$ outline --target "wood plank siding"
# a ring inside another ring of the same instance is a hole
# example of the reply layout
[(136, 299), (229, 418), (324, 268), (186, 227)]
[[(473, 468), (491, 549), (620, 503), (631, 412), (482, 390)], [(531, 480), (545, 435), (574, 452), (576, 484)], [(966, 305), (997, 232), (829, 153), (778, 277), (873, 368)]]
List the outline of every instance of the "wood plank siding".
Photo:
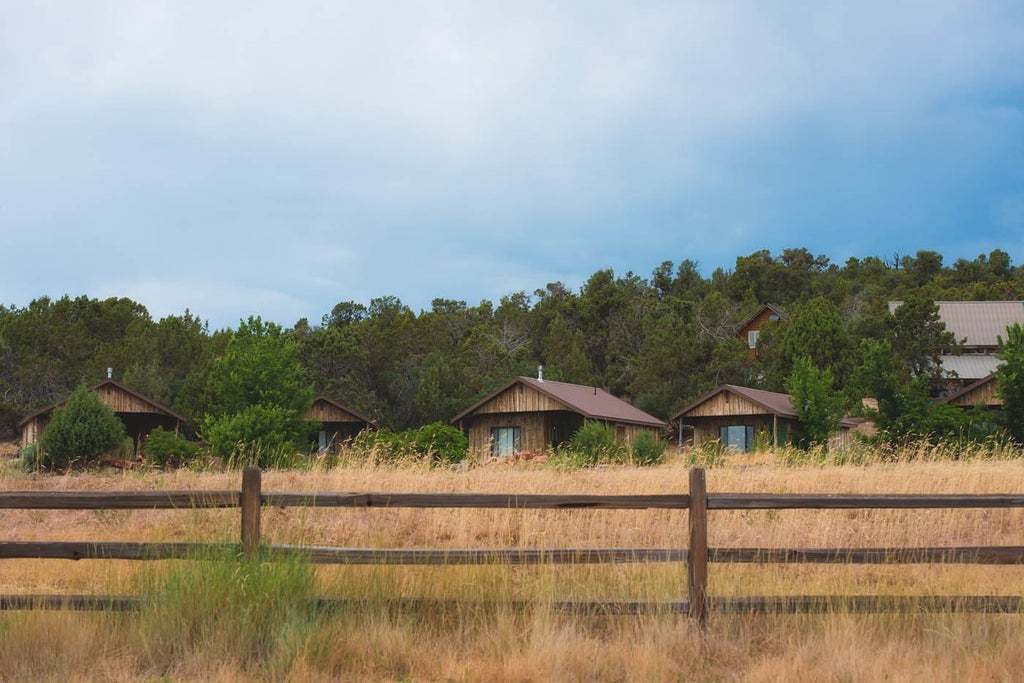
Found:
[(309, 410), (303, 416), (304, 421), (318, 425), (318, 431), (309, 433), (309, 441), (316, 444), (320, 452), (336, 453), (339, 446), (352, 440), (364, 429), (376, 429), (377, 425), (367, 416), (339, 402), (324, 396), (317, 396)]
[(962, 408), (971, 408), (978, 405), (994, 408), (1003, 405), (1002, 399), (996, 393), (997, 383), (994, 376), (990, 376), (971, 385), (959, 392), (949, 397), (946, 402), (951, 405)]
[(94, 392), (102, 401), (116, 413), (144, 413), (165, 415), (166, 411), (159, 408), (150, 401), (136, 394), (127, 391), (122, 387), (111, 384), (104, 384), (97, 387)]
[(478, 408), (474, 413), (478, 414), (501, 413), (524, 413), (569, 410), (566, 406), (524, 384), (515, 384)]
[(741, 396), (736, 395), (730, 392), (722, 392), (687, 411), (685, 418), (698, 417), (742, 416), (763, 415), (767, 412), (765, 408)]
[(333, 423), (337, 422), (365, 424), (367, 421), (363, 418), (359, 417), (337, 405), (326, 401), (316, 401), (306, 414), (305, 419), (312, 421), (324, 423)]
[[(138, 442), (158, 426), (171, 431), (178, 431), (186, 422), (185, 418), (166, 407), (108, 378), (90, 389), (103, 403), (109, 407), (125, 426), (126, 435)], [(21, 445), (28, 445), (36, 442), (44, 431), (55, 411), (61, 408), (67, 400), (63, 400), (36, 411), (25, 418), (19, 424), (19, 436)]]
[[(641, 432), (648, 431), (660, 438), (660, 431), (668, 425), (601, 389), (586, 386), (519, 377), (451, 419), (469, 438), (471, 453), (477, 456), (518, 453), (540, 454), (569, 440), (572, 435), (587, 422), (595, 420), (612, 426), (618, 438), (629, 443)], [(503, 442), (498, 450), (493, 447), (496, 435)]]

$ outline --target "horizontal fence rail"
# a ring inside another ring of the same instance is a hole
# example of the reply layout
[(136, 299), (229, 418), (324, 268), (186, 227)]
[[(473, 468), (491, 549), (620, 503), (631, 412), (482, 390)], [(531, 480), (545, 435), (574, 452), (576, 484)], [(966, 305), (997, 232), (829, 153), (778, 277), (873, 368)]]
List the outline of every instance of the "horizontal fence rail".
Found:
[[(707, 493), (704, 469), (691, 469), (688, 493), (675, 495), (569, 495), (442, 493), (299, 493), (262, 492), (260, 470), (248, 467), (243, 473), (241, 490), (137, 491), (0, 491), (0, 509), (37, 509), (52, 510), (241, 508), (241, 543), (53, 542), (0, 542), (0, 559), (139, 560), (195, 559), (226, 554), (266, 558), (300, 557), (314, 564), (383, 565), (529, 565), (552, 564), (681, 563), (687, 564), (688, 599), (673, 601), (564, 601), (550, 604), (551, 609), (578, 614), (686, 613), (706, 628), (709, 614), (792, 614), (806, 612), (876, 612), (885, 610), (1014, 613), (1024, 610), (1024, 598), (1013, 596), (762, 596), (716, 597), (708, 595), (708, 563), (941, 564), (1024, 565), (1024, 546), (785, 548), (712, 547), (708, 545), (708, 510), (859, 509), (1007, 509), (1024, 507), (1024, 494), (934, 494), (916, 495)], [(500, 548), (464, 549), (356, 548), (268, 544), (261, 539), (260, 512), (263, 506), (339, 508), (466, 508), (522, 510), (629, 510), (680, 509), (688, 511), (688, 548)], [(122, 596), (0, 595), (0, 609), (139, 610), (141, 599)], [(319, 599), (317, 608), (330, 610), (361, 604), (360, 600)], [(426, 603), (441, 606), (455, 601), (402, 599), (395, 602), (395, 608)]]
[(715, 493), (707, 495), (707, 506), (708, 510), (799, 509), (956, 509), (979, 508), (1024, 508), (1024, 495), (983, 494), (977, 495), (949, 494), (912, 494), (890, 495), (831, 494), (825, 495), (803, 494), (760, 494)]

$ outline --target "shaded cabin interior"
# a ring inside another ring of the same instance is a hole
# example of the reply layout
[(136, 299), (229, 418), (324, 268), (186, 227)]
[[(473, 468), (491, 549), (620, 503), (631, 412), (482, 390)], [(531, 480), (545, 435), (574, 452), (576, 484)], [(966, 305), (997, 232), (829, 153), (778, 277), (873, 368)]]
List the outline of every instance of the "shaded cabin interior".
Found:
[[(127, 387), (112, 379), (107, 379), (90, 388), (114, 413), (124, 426), (126, 435), (131, 438), (137, 447), (146, 436), (158, 427), (179, 433), (188, 421), (184, 417), (165, 406)], [(18, 425), (21, 445), (25, 446), (37, 442), (56, 410), (62, 407), (66, 402), (66, 398), (28, 414)]]
[(566, 443), (588, 420), (597, 420), (613, 426), (618, 438), (630, 443), (640, 431), (649, 431), (657, 435), (668, 425), (602, 389), (566, 383), (518, 377), (453, 418), (450, 422), (458, 427), (468, 436), (471, 454), (505, 457), (524, 453), (539, 454)]
[(372, 419), (350, 407), (325, 396), (316, 396), (310, 409), (304, 414), (303, 419), (308, 422), (319, 424), (319, 430), (309, 432), (309, 442), (316, 445), (318, 452), (335, 454), (339, 447), (349, 442), (365, 429), (377, 429), (377, 425)]

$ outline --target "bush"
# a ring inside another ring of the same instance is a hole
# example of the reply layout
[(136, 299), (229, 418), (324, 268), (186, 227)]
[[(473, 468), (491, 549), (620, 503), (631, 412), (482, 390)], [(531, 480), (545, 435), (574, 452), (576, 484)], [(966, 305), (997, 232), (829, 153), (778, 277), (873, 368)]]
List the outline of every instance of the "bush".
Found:
[(667, 447), (667, 443), (659, 439), (653, 432), (645, 430), (638, 433), (634, 438), (631, 445), (632, 460), (634, 464), (641, 465), (651, 465), (660, 463)]
[(429, 457), (436, 462), (449, 463), (456, 463), (466, 458), (469, 450), (469, 439), (460, 430), (440, 422), (436, 422), (414, 430), (409, 431), (411, 449), (421, 455)]
[(179, 467), (190, 462), (199, 455), (199, 446), (191, 442), (174, 432), (158, 427), (147, 436), (142, 445), (142, 451), (149, 463), (162, 468), (169, 467)]
[(426, 457), (436, 462), (447, 463), (456, 463), (468, 457), (469, 447), (468, 438), (459, 430), (439, 421), (419, 428), (396, 433), (388, 430), (363, 430), (353, 441), (353, 448), (360, 450), (377, 459), (387, 461), (394, 461), (406, 458)]
[(367, 457), (380, 461), (393, 461), (413, 455), (403, 434), (390, 431), (386, 429), (374, 430), (367, 429), (360, 432), (352, 441), (352, 449), (364, 453)]
[(27, 471), (32, 471), (39, 468), (38, 457), (39, 452), (38, 443), (32, 443), (20, 448), (19, 455), (23, 468)]
[(289, 464), (303, 447), (302, 442), (307, 436), (307, 425), (301, 421), (296, 411), (272, 405), (251, 405), (237, 413), (216, 418), (207, 418), (203, 435), (213, 454), (227, 458), (235, 465), (255, 465), (261, 467), (276, 467)]
[(614, 427), (601, 422), (591, 421), (586, 423), (572, 435), (569, 441), (569, 448), (583, 464), (592, 465), (601, 462), (623, 462), (628, 456), (628, 449), (626, 444), (616, 438)]
[(125, 437), (124, 426), (109, 407), (97, 396), (82, 385), (72, 393), (63, 407), (57, 409), (39, 440), (35, 466), (44, 469), (68, 470), (75, 466), (85, 466), (96, 462), (102, 454), (121, 446)]

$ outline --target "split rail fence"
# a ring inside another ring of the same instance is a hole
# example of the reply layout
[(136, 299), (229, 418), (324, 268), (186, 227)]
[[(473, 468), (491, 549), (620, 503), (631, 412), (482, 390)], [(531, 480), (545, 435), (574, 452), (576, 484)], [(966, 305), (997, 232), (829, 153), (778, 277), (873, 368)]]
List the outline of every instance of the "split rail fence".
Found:
[[(939, 564), (1024, 565), (1024, 546), (783, 548), (708, 547), (708, 512), (712, 510), (1024, 508), (1024, 494), (963, 494), (892, 495), (707, 493), (705, 470), (691, 469), (687, 495), (540, 495), (449, 493), (275, 493), (262, 491), (260, 469), (244, 469), (241, 490), (93, 492), (0, 491), (0, 509), (164, 509), (241, 508), (240, 544), (100, 542), (0, 542), (0, 559), (137, 560), (191, 559), (210, 549), (234, 549), (244, 558), (252, 558), (262, 549), (273, 551), (271, 557), (301, 556), (316, 564), (432, 565), (678, 562), (687, 565), (688, 593), (686, 599), (664, 602), (640, 601), (573, 601), (554, 604), (557, 609), (579, 613), (634, 614), (669, 612), (688, 614), (704, 629), (711, 613), (787, 613), (835, 611), (862, 612), (910, 610), (1019, 613), (1024, 607), (1022, 596), (964, 595), (892, 596), (855, 595), (713, 597), (708, 594), (708, 563)], [(354, 508), (476, 508), (573, 510), (594, 509), (679, 509), (688, 511), (688, 546), (676, 548), (442, 549), (397, 549), (275, 545), (265, 544), (260, 532), (262, 506)], [(47, 609), (88, 609), (133, 610), (141, 605), (137, 597), (87, 595), (0, 595), (0, 610)]]

